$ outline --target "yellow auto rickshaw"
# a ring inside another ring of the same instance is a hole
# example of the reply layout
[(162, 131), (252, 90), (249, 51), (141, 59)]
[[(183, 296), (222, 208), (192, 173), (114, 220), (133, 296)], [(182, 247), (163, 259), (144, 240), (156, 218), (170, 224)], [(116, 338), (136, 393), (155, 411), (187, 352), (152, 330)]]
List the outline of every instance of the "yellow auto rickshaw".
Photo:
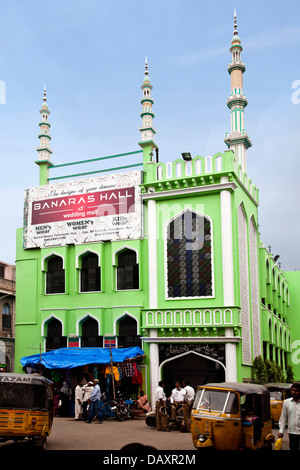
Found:
[(268, 383), (264, 385), (268, 388), (270, 394), (270, 398), (271, 416), (273, 424), (278, 424), (280, 417), (284, 400), (291, 397), (291, 390), (292, 384), (282, 383)]
[(270, 395), (266, 387), (261, 385), (241, 383), (223, 382), (225, 383), (210, 383), (197, 388), (196, 394), (191, 413), (191, 429), (193, 444), (196, 449), (211, 448), (218, 450), (263, 449), (261, 448), (272, 449), (272, 443), (275, 439), (272, 433), (272, 423), (270, 415)]
[(24, 374), (0, 373), (0, 440), (4, 441), (11, 440), (15, 441), (29, 439), (38, 447), (44, 449), (46, 446), (47, 437), (50, 435), (53, 419), (54, 406), (53, 401), (53, 383), (44, 377), (33, 374)]

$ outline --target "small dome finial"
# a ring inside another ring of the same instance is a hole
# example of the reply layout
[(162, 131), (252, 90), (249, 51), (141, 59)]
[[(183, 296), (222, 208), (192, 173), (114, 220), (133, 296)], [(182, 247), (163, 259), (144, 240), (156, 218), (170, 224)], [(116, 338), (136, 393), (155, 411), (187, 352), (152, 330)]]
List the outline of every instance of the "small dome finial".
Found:
[(148, 69), (148, 65), (147, 58), (146, 56), (145, 63), (145, 75), (148, 76), (149, 74)]
[(47, 101), (46, 92), (46, 86), (44, 85), (43, 100), (45, 103)]
[(233, 34), (236, 35), (238, 35), (237, 26), (236, 13), (236, 9), (234, 9), (234, 30)]

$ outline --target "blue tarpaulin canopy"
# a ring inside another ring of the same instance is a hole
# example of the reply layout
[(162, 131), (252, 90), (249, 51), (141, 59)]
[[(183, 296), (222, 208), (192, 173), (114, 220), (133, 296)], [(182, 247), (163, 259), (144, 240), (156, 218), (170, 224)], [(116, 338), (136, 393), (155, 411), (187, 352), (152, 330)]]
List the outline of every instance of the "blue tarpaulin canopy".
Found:
[(124, 348), (103, 348), (97, 347), (93, 348), (75, 347), (70, 348), (63, 348), (39, 354), (23, 357), (20, 361), (23, 367), (28, 366), (42, 365), (48, 369), (70, 369), (90, 364), (107, 364), (111, 362), (111, 353), (113, 362), (118, 363), (124, 362), (127, 359), (132, 359), (144, 355), (144, 351), (138, 347)]

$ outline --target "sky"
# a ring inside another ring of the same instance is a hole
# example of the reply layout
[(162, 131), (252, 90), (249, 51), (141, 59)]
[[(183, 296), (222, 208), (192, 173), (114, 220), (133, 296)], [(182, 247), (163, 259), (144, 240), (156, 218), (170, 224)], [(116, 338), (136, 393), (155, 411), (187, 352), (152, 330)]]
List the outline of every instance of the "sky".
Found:
[[(153, 90), (156, 138), (161, 162), (173, 161), (184, 152), (204, 156), (226, 151), (224, 140), (225, 131), (230, 131), (230, 112), (226, 105), (230, 92), (230, 77), (226, 69), (231, 59), (229, 49), (233, 31), (233, 15), (236, 8), (238, 31), (243, 47), (242, 59), (247, 67), (244, 76), (244, 92), (249, 102), (245, 112), (245, 127), (252, 140), (252, 147), (247, 151), (248, 175), (260, 191), (259, 230), (263, 243), (271, 247), (273, 255), (280, 255), (281, 268), (286, 271), (300, 269), (299, 231), (300, 117), (300, 1), (285, 2), (272, 0), (246, 2), (242, 0), (213, 0), (206, 2), (199, 0), (153, 0), (149, 2), (134, 0), (52, 0), (46, 3), (35, 0), (0, 0), (0, 150), (1, 166), (0, 205), (2, 229), (0, 233), (0, 260), (14, 265), (16, 258), (16, 230), (23, 225), (24, 189), (39, 185), (39, 170), (36, 164), (40, 113), (44, 85), (46, 85), (51, 127), (52, 163), (57, 164), (139, 150), (141, 118), (141, 87), (146, 56)], [(130, 164), (134, 158), (127, 157), (115, 164)]]

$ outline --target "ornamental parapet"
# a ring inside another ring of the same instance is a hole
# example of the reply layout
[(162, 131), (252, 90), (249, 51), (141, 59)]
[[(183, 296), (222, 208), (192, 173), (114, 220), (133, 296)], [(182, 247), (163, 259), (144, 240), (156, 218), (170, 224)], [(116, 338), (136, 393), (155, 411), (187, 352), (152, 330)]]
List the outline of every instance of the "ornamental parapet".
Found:
[(240, 309), (237, 307), (223, 308), (212, 308), (200, 309), (196, 308), (188, 309), (142, 309), (142, 320), (141, 329), (146, 337), (150, 329), (157, 329), (160, 336), (189, 336), (193, 337), (202, 336), (221, 336), (225, 334), (225, 328), (233, 328), (235, 336), (240, 335)]

